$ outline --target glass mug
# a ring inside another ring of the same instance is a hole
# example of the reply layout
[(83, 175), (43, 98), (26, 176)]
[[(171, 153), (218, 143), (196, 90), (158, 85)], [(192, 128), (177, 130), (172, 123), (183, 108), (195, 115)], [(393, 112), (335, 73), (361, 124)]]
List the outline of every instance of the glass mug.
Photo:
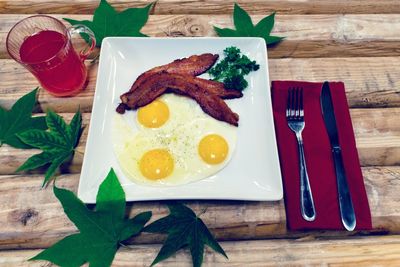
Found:
[[(36, 15), (24, 19), (18, 22), (8, 33), (6, 42), (7, 50), (11, 57), (22, 65), (32, 73), (39, 81), (42, 87), (54, 96), (69, 96), (74, 95), (81, 91), (86, 86), (87, 70), (84, 61), (92, 51), (96, 44), (94, 33), (87, 27), (83, 25), (76, 25), (68, 28), (60, 21), (52, 17), (44, 15)], [(77, 52), (74, 48), (72, 42), (72, 36), (76, 34), (84, 34), (88, 37), (89, 43), (83, 51)]]

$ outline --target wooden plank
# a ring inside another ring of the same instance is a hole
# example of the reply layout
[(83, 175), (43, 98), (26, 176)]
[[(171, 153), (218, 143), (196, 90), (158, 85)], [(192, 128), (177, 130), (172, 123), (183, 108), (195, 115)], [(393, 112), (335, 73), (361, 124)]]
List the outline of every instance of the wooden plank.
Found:
[(394, 165), (400, 165), (400, 149), (398, 145), (400, 142), (400, 123), (398, 119), (400, 115), (400, 108), (387, 108), (385, 109), (350, 109), (351, 116), (356, 138), (357, 146), (361, 164), (365, 166)]
[(379, 58), (334, 58), (296, 59), (273, 59), (268, 61), (269, 65), (270, 80), (293, 80), (316, 81), (330, 80), (331, 81), (342, 81), (345, 83), (348, 102), (351, 107), (383, 107), (398, 106), (400, 103), (400, 75), (395, 72), (400, 63), (400, 57), (381, 57)]
[[(207, 248), (204, 261), (204, 266), (275, 266), (398, 266), (400, 263), (400, 236), (389, 236), (387, 237), (367, 237), (332, 240), (265, 240), (257, 241), (225, 242), (221, 243), (229, 258), (228, 260)], [(159, 250), (159, 246), (154, 245), (138, 246), (139, 251), (136, 251), (137, 246), (121, 249), (116, 256), (112, 266), (147, 266), (156, 255)], [(191, 259), (188, 251), (180, 252), (175, 256), (163, 262), (160, 266), (191, 266)], [(140, 256), (136, 257), (138, 253)]]
[[(384, 237), (359, 237), (346, 239), (324, 240), (301, 239), (293, 240), (268, 240), (229, 242), (220, 242), (228, 256), (229, 260), (207, 248), (204, 259), (203, 266), (318, 266), (398, 266), (400, 262), (400, 236), (393, 235)], [(133, 245), (128, 247), (119, 249), (113, 262), (112, 266), (149, 266), (160, 249), (160, 245)], [(0, 267), (17, 266), (42, 266), (46, 261), (39, 261), (27, 262), (27, 260), (43, 250), (8, 250), (0, 252)], [(156, 265), (176, 267), (192, 266), (189, 251), (185, 250), (179, 252), (174, 256)]]
[[(0, 176), (0, 222), (2, 229), (0, 236), (0, 249), (40, 248), (49, 246), (64, 236), (76, 232), (75, 228), (62, 211), (62, 208), (53, 194), (51, 188), (41, 189), (42, 176), (15, 176)], [(300, 237), (314, 238), (319, 237), (343, 237), (349, 235), (364, 235), (368, 232), (338, 232), (332, 231), (312, 232), (295, 232), (287, 231), (283, 201), (275, 202), (214, 201), (191, 201), (186, 203), (197, 212), (206, 211), (201, 217), (204, 221), (215, 234), (219, 240), (237, 240), (271, 238)], [(379, 234), (386, 233), (400, 233), (400, 212), (398, 208), (400, 184), (400, 166), (396, 167), (370, 167), (362, 168), (370, 205), (374, 229), (371, 233)], [(128, 207), (130, 216), (146, 210), (153, 210), (153, 220), (167, 214), (166, 207), (163, 202), (129, 202)], [(79, 175), (68, 174), (60, 176), (56, 185), (76, 191)], [(157, 243), (163, 240), (164, 236), (146, 233), (128, 242), (132, 243)]]
[[(271, 48), (269, 54), (270, 58), (293, 57), (336, 57), (359, 56), (400, 56), (399, 46), (400, 42), (400, 14), (385, 14), (353, 15), (277, 15), (273, 34), (287, 37), (282, 43)], [(195, 36), (216, 36), (212, 26), (225, 27), (233, 27), (231, 15), (152, 15), (142, 32), (150, 36), (164, 37)], [(9, 58), (5, 47), (6, 36), (11, 27), (20, 20), (30, 15), (21, 15), (7, 14), (0, 17), (0, 58)], [(78, 20), (91, 19), (90, 15), (64, 15), (54, 14), (56, 18), (70, 17)], [(253, 21), (257, 22), (264, 16), (260, 15), (252, 15)]]
[[(301, 1), (289, 0), (273, 1), (275, 0), (241, 0), (237, 1), (231, 0), (226, 1), (218, 0), (210, 0), (204, 1), (188, 0), (184, 1), (174, 0), (159, 0), (156, 3), (152, 13), (157, 14), (222, 14), (231, 13), (233, 9), (233, 4), (236, 2), (250, 13), (259, 14), (269, 13), (275, 11), (286, 14), (324, 14), (347, 13), (356, 13), (360, 14), (371, 13), (400, 13), (400, 8), (396, 0), (382, 0), (378, 1), (370, 0), (359, 1), (355, 0), (336, 0), (328, 1), (306, 0)], [(95, 0), (77, 0), (67, 3), (61, 0), (52, 1), (32, 0), (28, 1), (18, 0), (0, 0), (0, 13), (56, 13), (81, 14), (92, 13), (97, 6), (99, 1)], [(143, 0), (138, 1), (128, 0), (108, 0), (118, 11), (130, 7), (141, 7), (153, 1)]]
[[(323, 15), (285, 15), (277, 14), (275, 18), (275, 23), (274, 34), (286, 36), (289, 40), (325, 40), (348, 41), (358, 41), (366, 39), (373, 40), (400, 40), (398, 33), (400, 26), (400, 14), (379, 14), (357, 15), (353, 14), (345, 15), (341, 14)], [(232, 17), (228, 15), (151, 15), (148, 22), (143, 29), (143, 33), (153, 36), (161, 37), (172, 36), (216, 36), (212, 26), (225, 27), (233, 27)], [(33, 14), (6, 14), (1, 16), (0, 21), (0, 33), (5, 36), (14, 24)], [(55, 14), (51, 16), (63, 21), (66, 26), (70, 25), (62, 19), (67, 17), (78, 20), (89, 20), (93, 17), (90, 15), (77, 15)], [(255, 23), (262, 19), (263, 15), (252, 15), (253, 22)]]
[[(283, 59), (268, 59), (269, 66), (270, 80), (294, 80), (317, 81), (331, 80), (342, 81), (345, 83), (348, 100), (351, 107), (391, 107), (400, 106), (400, 75), (399, 71), (400, 65), (400, 57), (371, 57), (367, 58), (331, 58), (295, 59), (291, 58)], [(20, 65), (11, 60), (0, 60), (0, 106), (9, 109), (16, 100), (36, 87), (38, 83), (32, 75)], [(91, 111), (92, 104), (97, 72), (97, 64), (89, 65), (89, 82), (86, 89), (71, 100), (71, 98), (56, 98), (41, 90), (39, 96), (39, 101), (40, 105), (36, 111), (41, 111), (51, 108), (58, 112), (75, 112), (79, 106), (83, 111), (87, 112)], [(133, 82), (135, 77), (131, 77)]]
[[(397, 145), (400, 144), (400, 123), (398, 119), (400, 116), (400, 108), (386, 108), (384, 109), (352, 109), (351, 114), (354, 127), (358, 150), (362, 166), (383, 166), (400, 165), (400, 147)], [(39, 150), (23, 150), (17, 149), (4, 145), (0, 150), (0, 174), (14, 174), (16, 169), (28, 158), (33, 155), (39, 153)], [(61, 169), (63, 173), (79, 173), (81, 169), (86, 143), (90, 114), (84, 112), (83, 117), (83, 122), (84, 130), (72, 162), (64, 165)], [(67, 121), (71, 119), (74, 114), (61, 114)], [(34, 172), (37, 173), (44, 173), (43, 169)]]

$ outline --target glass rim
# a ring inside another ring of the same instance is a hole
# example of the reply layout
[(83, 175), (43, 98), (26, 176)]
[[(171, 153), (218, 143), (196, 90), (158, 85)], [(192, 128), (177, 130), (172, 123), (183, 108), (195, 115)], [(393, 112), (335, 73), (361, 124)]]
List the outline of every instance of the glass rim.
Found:
[[(17, 22), (9, 31), (6, 38), (6, 48), (8, 53), (11, 57), (12, 58), (21, 64), (25, 65), (34, 64), (40, 64), (48, 62), (55, 58), (60, 54), (62, 53), (68, 43), (68, 41), (70, 38), (70, 34), (67, 27), (59, 20), (58, 19), (48, 15), (37, 14), (37, 15), (30, 16), (23, 19)], [(46, 60), (29, 62), (25, 62), (20, 59), (16, 58), (11, 52), (10, 54), (9, 43), (9, 39), (11, 34), (15, 29), (17, 26), (26, 21), (37, 17), (41, 17), (51, 19), (62, 27), (65, 35), (67, 36), (67, 40), (66, 40), (61, 48), (54, 55), (47, 59)]]

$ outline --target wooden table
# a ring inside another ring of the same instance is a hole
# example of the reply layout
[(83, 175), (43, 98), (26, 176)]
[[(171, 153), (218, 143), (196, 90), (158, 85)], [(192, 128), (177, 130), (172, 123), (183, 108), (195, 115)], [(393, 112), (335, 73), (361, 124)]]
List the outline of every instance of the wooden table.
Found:
[[(275, 33), (288, 38), (268, 51), (271, 80), (288, 79), (312, 81), (340, 80), (345, 82), (365, 181), (372, 213), (374, 230), (370, 232), (291, 232), (287, 230), (283, 201), (275, 202), (249, 202), (195, 201), (188, 203), (197, 213), (207, 207), (207, 212), (201, 216), (215, 234), (230, 257), (229, 261), (207, 249), (204, 266), (349, 265), (400, 266), (400, 131), (400, 2), (396, 0), (333, 0), (329, 1), (263, 0), (237, 1), (257, 21), (274, 10), (277, 10)], [(17, 150), (4, 145), (0, 150), (0, 266), (48, 266), (43, 262), (27, 262), (26, 260), (65, 236), (74, 233), (76, 229), (63, 212), (50, 187), (42, 191), (41, 186), (43, 178), (42, 172), (16, 175), (14, 170), (30, 156), (38, 152), (33, 150)], [(34, 0), (0, 0), (0, 105), (8, 108), (20, 97), (38, 85), (37, 81), (25, 69), (9, 58), (5, 48), (5, 37), (11, 26), (21, 19), (35, 13), (46, 13), (58, 18), (67, 17), (78, 19), (88, 19), (98, 4), (97, 0), (54, 1)], [(232, 27), (231, 15), (234, 1), (211, 0), (197, 1), (159, 0), (152, 11), (148, 24), (144, 27), (143, 32), (151, 36), (215, 36), (212, 25)], [(97, 64), (90, 68), (90, 81), (87, 89), (75, 98), (55, 98), (41, 90), (36, 113), (51, 108), (69, 119), (79, 105), (84, 112), (83, 119), (85, 129), (76, 154), (71, 165), (62, 167), (59, 185), (76, 191), (78, 183), (93, 99), (97, 69)], [(121, 248), (114, 261), (114, 266), (149, 266), (165, 236), (144, 234), (130, 241), (133, 249)], [(155, 214), (154, 219), (168, 214), (166, 208), (158, 202), (130, 203), (131, 214), (150, 209)], [(158, 266), (190, 266), (190, 254), (181, 252)], [(112, 4), (119, 10), (129, 7), (142, 6), (151, 1), (111, 0)]]

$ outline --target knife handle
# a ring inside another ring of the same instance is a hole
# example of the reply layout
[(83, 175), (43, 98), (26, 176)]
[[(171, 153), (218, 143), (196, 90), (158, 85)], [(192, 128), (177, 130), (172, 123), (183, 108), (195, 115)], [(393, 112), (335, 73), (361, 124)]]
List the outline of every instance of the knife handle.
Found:
[(307, 221), (315, 221), (316, 213), (312, 193), (308, 175), (307, 171), (302, 138), (301, 133), (298, 134), (296, 134), (298, 143), (299, 157), (300, 162), (299, 166), (300, 170), (300, 197), (301, 213), (303, 218)]
[(337, 184), (339, 203), (340, 211), (342, 222), (347, 231), (353, 231), (356, 225), (356, 221), (355, 214), (352, 201), (350, 194), (348, 185), (347, 180), (345, 175), (345, 171), (342, 158), (341, 151), (340, 147), (335, 147), (332, 149), (333, 155), (335, 168), (337, 180)]

